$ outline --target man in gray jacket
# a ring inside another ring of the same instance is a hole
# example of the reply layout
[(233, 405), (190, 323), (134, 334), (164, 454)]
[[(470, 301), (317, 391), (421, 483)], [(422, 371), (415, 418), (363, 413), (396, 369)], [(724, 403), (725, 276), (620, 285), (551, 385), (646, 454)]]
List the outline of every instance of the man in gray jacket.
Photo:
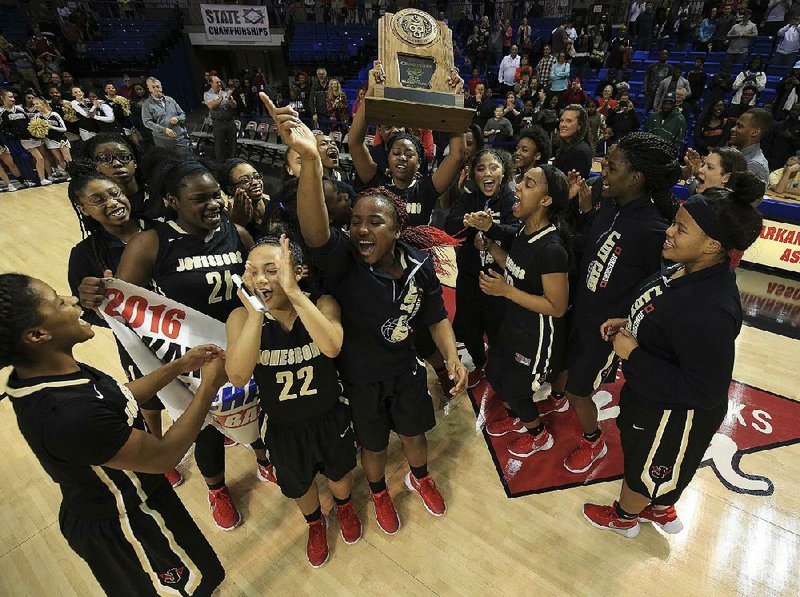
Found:
[(669, 93), (676, 94), (678, 88), (683, 88), (686, 92), (686, 100), (691, 96), (691, 88), (688, 80), (681, 76), (681, 69), (679, 65), (675, 65), (672, 70), (672, 74), (661, 81), (656, 91), (653, 107), (654, 111), (659, 111), (665, 96)]
[(161, 82), (153, 77), (149, 77), (146, 82), (150, 95), (142, 104), (142, 119), (144, 126), (152, 131), (154, 142), (156, 146), (173, 150), (183, 156), (189, 156), (188, 136), (185, 127), (186, 116), (183, 110), (174, 99), (163, 94)]

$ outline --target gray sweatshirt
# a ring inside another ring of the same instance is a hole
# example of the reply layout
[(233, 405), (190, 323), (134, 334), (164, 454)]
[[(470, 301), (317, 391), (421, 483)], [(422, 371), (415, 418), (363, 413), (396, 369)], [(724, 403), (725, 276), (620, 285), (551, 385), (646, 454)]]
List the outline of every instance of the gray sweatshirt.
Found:
[[(142, 104), (142, 120), (144, 125), (153, 132), (154, 137), (168, 140), (169, 136), (165, 132), (166, 128), (170, 128), (179, 135), (185, 133), (185, 126), (186, 116), (183, 110), (174, 99), (168, 96), (163, 96), (163, 102), (156, 101), (152, 96), (146, 99)], [(174, 125), (169, 125), (169, 120), (174, 117), (178, 119), (178, 124)]]

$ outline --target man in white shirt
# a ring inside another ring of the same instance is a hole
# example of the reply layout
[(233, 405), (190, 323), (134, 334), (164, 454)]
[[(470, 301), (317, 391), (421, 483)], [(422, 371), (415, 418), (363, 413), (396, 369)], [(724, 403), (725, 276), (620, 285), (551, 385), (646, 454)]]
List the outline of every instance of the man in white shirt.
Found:
[(515, 84), (515, 76), (516, 70), (520, 65), (520, 58), (518, 54), (518, 50), (517, 45), (512, 45), (510, 49), (510, 54), (505, 56), (502, 60), (499, 66), (498, 79), (501, 85), (503, 85), (503, 93), (513, 89)]
[(727, 34), (728, 44), (725, 56), (723, 60), (723, 65), (733, 66), (742, 65), (744, 59), (748, 53), (752, 43), (758, 35), (758, 30), (756, 25), (750, 19), (752, 14), (751, 10), (747, 9), (743, 12), (741, 22), (732, 26)]
[(779, 41), (777, 45), (775, 53), (772, 58), (771, 64), (786, 66), (793, 64), (796, 59), (798, 50), (800, 49), (800, 18), (795, 18), (791, 22), (780, 29), (777, 34)]

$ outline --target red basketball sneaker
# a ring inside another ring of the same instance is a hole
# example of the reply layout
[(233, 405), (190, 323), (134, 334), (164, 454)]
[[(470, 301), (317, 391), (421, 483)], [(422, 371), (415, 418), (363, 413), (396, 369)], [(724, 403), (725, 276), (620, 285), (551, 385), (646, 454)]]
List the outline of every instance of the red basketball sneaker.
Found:
[(545, 429), (534, 438), (530, 433), (526, 432), (513, 440), (507, 449), (509, 453), (515, 456), (524, 458), (530, 456), (539, 451), (545, 451), (550, 449), (554, 444), (554, 439), (545, 426)]
[(564, 467), (570, 472), (578, 474), (588, 471), (595, 462), (605, 456), (607, 452), (607, 446), (602, 433), (594, 442), (588, 441), (585, 437), (581, 436), (577, 449), (570, 454), (564, 461)]
[(386, 489), (376, 494), (374, 493), (371, 494), (375, 509), (376, 517), (377, 522), (382, 531), (389, 535), (395, 534), (400, 529), (400, 521), (397, 513), (395, 509), (390, 495)]
[(590, 524), (596, 528), (603, 530), (609, 530), (620, 534), (628, 538), (634, 538), (640, 533), (640, 526), (637, 519), (626, 520), (619, 517), (615, 511), (616, 501), (613, 506), (592, 504), (584, 504), (583, 509), (583, 515)]
[(274, 468), (272, 464), (268, 464), (267, 466), (263, 466), (257, 463), (257, 468), (256, 475), (259, 480), (263, 482), (268, 482), (272, 483), (277, 484), (277, 480), (274, 473)]
[(500, 437), (509, 433), (526, 433), (526, 429), (519, 418), (512, 418), (507, 416), (501, 419), (487, 423), (485, 427), (488, 434), (493, 437)]
[(485, 372), (483, 367), (476, 367), (473, 371), (469, 372), (468, 377), (468, 383), (467, 385), (469, 389), (476, 387), (485, 377)]
[(343, 505), (336, 505), (336, 509), (337, 517), (339, 522), (341, 535), (345, 543), (349, 544), (353, 544), (359, 541), (362, 535), (362, 526), (353, 506), (351, 501)]
[(545, 416), (554, 413), (561, 413), (566, 412), (569, 408), (569, 403), (565, 395), (563, 395), (559, 398), (550, 393), (547, 398), (536, 403), (540, 416)]
[(656, 509), (652, 505), (648, 505), (639, 515), (638, 522), (649, 522), (657, 525), (668, 534), (676, 534), (683, 530), (683, 523), (678, 517), (674, 506), (669, 506), (668, 508)]
[(409, 490), (416, 491), (420, 496), (427, 511), (434, 516), (442, 516), (446, 510), (446, 505), (433, 480), (428, 475), (419, 480), (409, 471), (405, 478), (405, 484)]
[(234, 529), (241, 523), (242, 519), (232, 500), (227, 485), (217, 490), (209, 490), (209, 504), (211, 508), (213, 520), (218, 527), (226, 532)]
[(327, 540), (327, 521), (324, 514), (320, 519), (308, 524), (307, 558), (311, 566), (315, 568), (319, 568), (326, 563), (329, 557), (329, 550)]
[(164, 474), (166, 478), (173, 488), (177, 487), (182, 484), (183, 478), (180, 472), (175, 468)]

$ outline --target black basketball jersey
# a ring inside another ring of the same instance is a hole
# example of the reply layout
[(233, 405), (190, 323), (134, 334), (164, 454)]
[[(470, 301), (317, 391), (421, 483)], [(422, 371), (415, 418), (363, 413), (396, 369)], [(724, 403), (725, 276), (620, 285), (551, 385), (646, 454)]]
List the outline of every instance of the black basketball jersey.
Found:
[[(552, 225), (528, 235), (521, 228), (514, 240), (506, 260), (505, 269), (505, 279), (508, 284), (530, 295), (543, 296), (542, 274), (568, 273), (568, 256), (556, 227)], [(552, 364), (554, 348), (564, 334), (563, 320), (529, 310), (508, 299), (498, 339), (505, 351), (514, 355), (525, 364), (530, 364), (535, 372), (546, 373)]]
[(0, 106), (0, 126), (5, 134), (11, 138), (21, 140), (28, 140), (33, 138), (28, 130), (28, 126), (30, 119), (22, 106), (16, 105), (11, 110)]
[(231, 311), (242, 305), (236, 294), (236, 287), (232, 280), (233, 273), (242, 276), (247, 252), (240, 239), (236, 226), (223, 215), (219, 227), (204, 239), (188, 233), (182, 229), (173, 221), (164, 223), (156, 222), (154, 228), (158, 234), (159, 246), (157, 257), (153, 267), (153, 282), (156, 290), (165, 296), (225, 323)]
[(12, 371), (6, 391), (12, 402), (20, 431), (46, 472), (60, 487), (63, 496), (62, 507), (78, 514), (94, 518), (115, 518), (136, 507), (156, 491), (168, 488), (164, 475), (115, 470), (101, 465), (114, 457), (128, 440), (133, 430), (147, 431), (137, 403), (130, 391), (107, 375), (79, 362), (80, 371), (66, 375), (21, 379)]
[(259, 357), (254, 372), (254, 376), (259, 392), (261, 408), (266, 421), (284, 424), (292, 424), (321, 417), (332, 410), (338, 402), (342, 393), (334, 360), (322, 354), (298, 316), (293, 323), (291, 330), (287, 331), (274, 319), (266, 316), (262, 329)]

